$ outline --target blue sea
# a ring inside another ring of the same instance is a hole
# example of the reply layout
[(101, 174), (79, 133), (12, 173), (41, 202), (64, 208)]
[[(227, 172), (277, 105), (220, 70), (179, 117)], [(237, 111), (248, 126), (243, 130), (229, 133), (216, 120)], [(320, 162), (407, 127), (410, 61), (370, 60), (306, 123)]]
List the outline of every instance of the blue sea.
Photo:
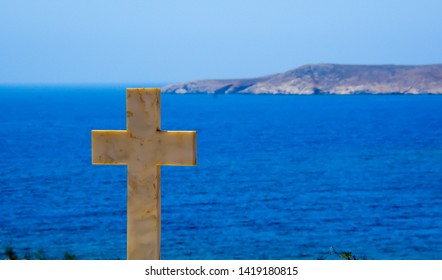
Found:
[[(197, 130), (197, 167), (162, 167), (162, 259), (337, 259), (330, 251), (350, 251), (359, 258), (376, 259), (442, 259), (442, 96), (422, 95), (277, 96), (265, 95), (162, 95), (162, 130)], [(120, 86), (94, 86), (24, 87), (2, 86), (0, 92), (0, 253), (8, 246), (12, 246), (20, 258), (26, 253), (43, 249), (47, 259), (62, 259), (66, 251), (75, 254), (77, 259), (124, 259), (126, 255), (126, 166), (99, 166), (91, 164), (91, 130), (125, 130), (125, 88)]]

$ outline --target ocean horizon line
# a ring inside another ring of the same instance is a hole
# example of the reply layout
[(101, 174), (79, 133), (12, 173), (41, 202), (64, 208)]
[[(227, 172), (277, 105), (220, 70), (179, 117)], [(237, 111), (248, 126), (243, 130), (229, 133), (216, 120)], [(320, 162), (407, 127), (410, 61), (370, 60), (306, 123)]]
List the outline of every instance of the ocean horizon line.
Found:
[(116, 82), (118, 83), (0, 83), (0, 88), (33, 88), (31, 87), (40, 88), (101, 88), (138, 88), (155, 87), (162, 88), (170, 83), (158, 82), (134, 82), (122, 83)]

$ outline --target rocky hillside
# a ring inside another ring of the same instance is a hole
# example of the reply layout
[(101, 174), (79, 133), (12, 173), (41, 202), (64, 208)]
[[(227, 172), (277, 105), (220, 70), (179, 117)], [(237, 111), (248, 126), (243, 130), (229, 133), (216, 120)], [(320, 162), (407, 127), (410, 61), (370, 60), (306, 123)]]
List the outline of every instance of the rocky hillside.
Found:
[(442, 64), (414, 66), (386, 65), (348, 65), (326, 64), (317, 64), (313, 65), (307, 65), (282, 73), (257, 78), (247, 79), (213, 80), (203, 80), (179, 83), (167, 86), (162, 89), (163, 92), (180, 94), (189, 93), (199, 93), (222, 94), (234, 93), (249, 94), (356, 94), (360, 93), (375, 94), (442, 94)]

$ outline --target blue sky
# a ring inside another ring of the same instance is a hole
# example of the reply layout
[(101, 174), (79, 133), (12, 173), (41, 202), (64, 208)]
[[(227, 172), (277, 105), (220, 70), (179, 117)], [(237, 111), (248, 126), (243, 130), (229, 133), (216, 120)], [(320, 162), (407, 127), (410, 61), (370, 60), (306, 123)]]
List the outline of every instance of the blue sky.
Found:
[(281, 72), (309, 63), (377, 64), (425, 64), (442, 63), (442, 0), (229, 0), (216, 1), (200, 0), (74, 0), (0, 0), (0, 84), (86, 84), (163, 83), (212, 78), (233, 78), (252, 77)]

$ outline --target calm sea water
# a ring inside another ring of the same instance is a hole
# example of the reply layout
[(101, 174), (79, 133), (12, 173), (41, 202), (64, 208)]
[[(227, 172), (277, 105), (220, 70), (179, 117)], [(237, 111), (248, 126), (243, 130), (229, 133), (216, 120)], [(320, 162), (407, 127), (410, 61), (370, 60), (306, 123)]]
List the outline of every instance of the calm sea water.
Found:
[[(442, 96), (260, 96), (162, 95), (162, 129), (167, 130), (197, 130), (198, 167), (162, 167), (162, 259), (316, 259), (320, 257), (334, 258), (326, 254), (331, 246), (340, 251), (351, 251), (359, 257), (371, 259), (442, 259)], [(72, 251), (79, 259), (125, 259), (126, 233), (126, 166), (91, 166), (91, 129), (125, 129), (125, 90), (117, 87), (66, 87), (50, 88), (1, 87), (0, 96), (0, 247), (13, 246), (21, 257), (26, 250), (35, 251), (42, 247), (50, 259), (63, 258), (64, 251)]]

